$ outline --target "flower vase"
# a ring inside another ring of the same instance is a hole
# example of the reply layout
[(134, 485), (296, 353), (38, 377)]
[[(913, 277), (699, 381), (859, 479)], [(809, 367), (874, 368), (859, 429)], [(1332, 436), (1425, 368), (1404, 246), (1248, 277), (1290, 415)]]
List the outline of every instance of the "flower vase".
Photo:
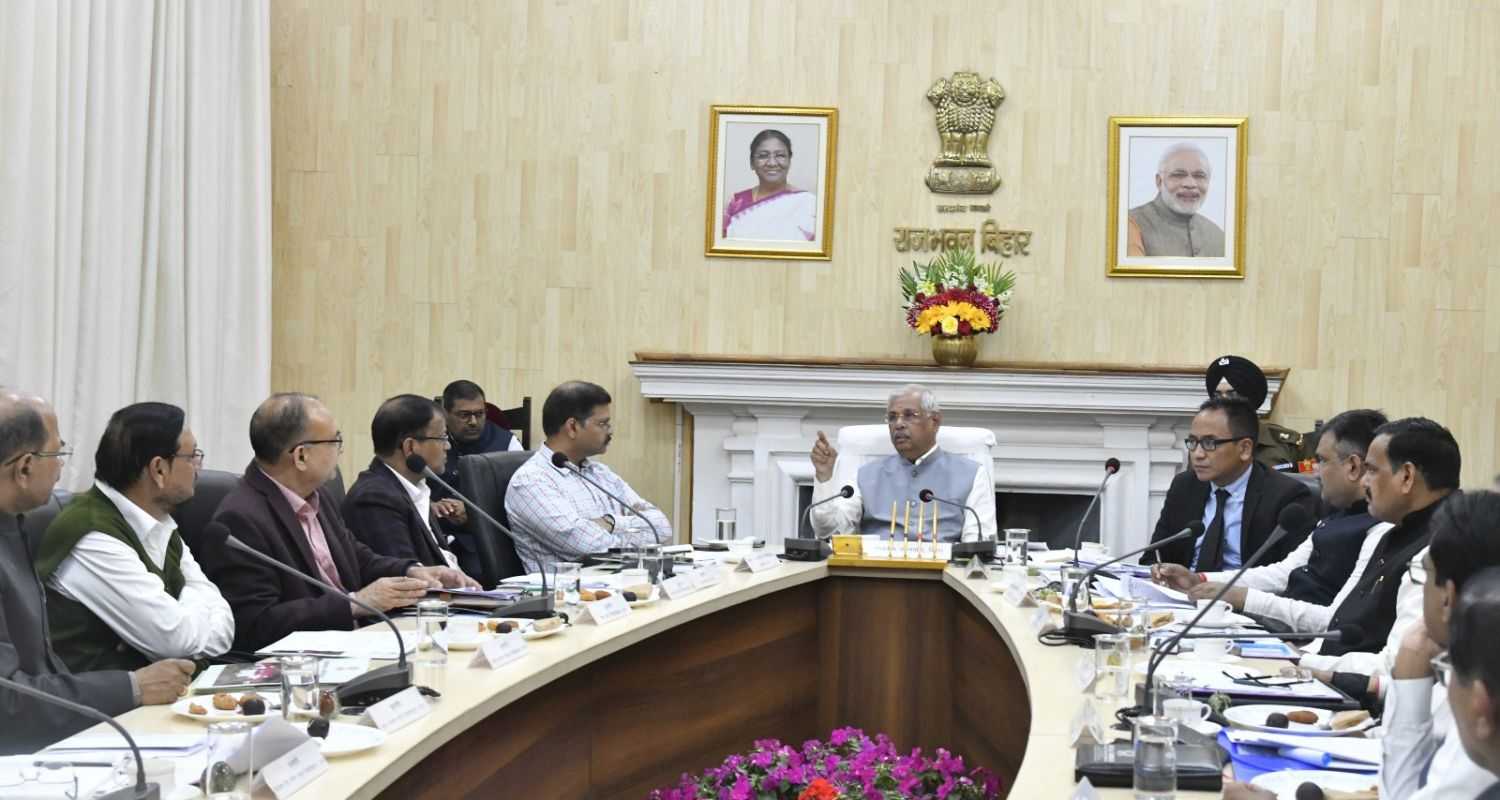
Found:
[(977, 337), (973, 335), (963, 336), (945, 336), (940, 335), (932, 337), (932, 345), (933, 357), (938, 365), (950, 367), (972, 367), (977, 358), (978, 348)]

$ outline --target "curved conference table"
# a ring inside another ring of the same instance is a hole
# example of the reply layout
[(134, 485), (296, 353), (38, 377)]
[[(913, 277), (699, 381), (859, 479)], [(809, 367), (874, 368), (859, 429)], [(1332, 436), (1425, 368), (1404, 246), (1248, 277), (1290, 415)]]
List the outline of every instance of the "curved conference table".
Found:
[[(1039, 645), (1028, 620), (1034, 609), (1012, 608), (981, 579), (966, 580), (959, 571), (831, 570), (825, 564), (789, 562), (759, 575), (726, 571), (722, 583), (677, 600), (656, 602), (606, 626), (579, 624), (556, 636), (530, 642), (526, 656), (495, 671), (468, 667), (471, 653), (451, 653), (443, 696), (427, 717), (401, 729), (373, 751), (331, 760), (331, 769), (297, 795), (312, 798), (432, 797), (641, 798), (685, 772), (697, 773), (764, 737), (798, 743), (847, 724), (886, 733), (901, 747), (946, 747), (1001, 775), (1013, 798), (1067, 798), (1073, 787), (1069, 723), (1082, 702), (1074, 677), (1080, 649)], [(149, 707), (120, 717), (132, 731), (190, 733), (202, 725), (172, 715), (165, 707)], [(1129, 797), (1129, 790), (1109, 790), (1102, 797)]]

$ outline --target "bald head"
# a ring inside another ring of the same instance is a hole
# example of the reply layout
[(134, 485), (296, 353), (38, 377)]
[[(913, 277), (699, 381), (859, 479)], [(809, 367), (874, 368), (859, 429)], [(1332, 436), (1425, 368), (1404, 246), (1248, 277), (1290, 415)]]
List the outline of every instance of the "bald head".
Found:
[(289, 489), (307, 498), (335, 473), (342, 448), (342, 435), (331, 412), (316, 396), (300, 393), (278, 393), (265, 400), (252, 415), (250, 426), (250, 439), (257, 463), (265, 473)]
[(257, 460), (266, 465), (278, 463), (303, 438), (312, 415), (320, 410), (326, 413), (326, 409), (316, 396), (302, 393), (288, 392), (274, 394), (260, 404), (252, 416), (249, 433), (252, 448)]
[(9, 513), (23, 513), (44, 504), (61, 476), (63, 443), (59, 435), (56, 413), (48, 402), (37, 396), (6, 389), (0, 391), (0, 510)]

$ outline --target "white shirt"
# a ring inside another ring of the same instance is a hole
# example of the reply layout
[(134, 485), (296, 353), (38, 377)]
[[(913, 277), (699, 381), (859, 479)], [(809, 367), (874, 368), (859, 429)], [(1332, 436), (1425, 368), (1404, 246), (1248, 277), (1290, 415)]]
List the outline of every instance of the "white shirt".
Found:
[[(810, 519), (813, 530), (818, 535), (829, 535), (838, 531), (858, 530), (863, 514), (862, 498), (857, 477), (861, 462), (857, 459), (840, 456), (836, 460), (830, 480), (826, 482), (814, 481), (812, 503), (836, 496), (843, 486), (848, 485), (855, 491), (851, 497), (834, 500), (812, 509)], [(976, 526), (974, 515), (963, 512), (964, 525), (961, 534), (961, 541), (976, 541), (982, 537), (992, 539), (996, 537), (997, 527), (995, 512), (994, 487), (985, 480), (985, 470), (978, 469), (967, 497), (963, 502), (975, 510), (979, 518)], [(935, 445), (913, 463), (919, 465), (937, 449)]]
[(443, 547), (430, 527), (431, 501), (431, 490), (424, 479), (418, 484), (414, 484), (389, 465), (384, 465), (395, 475), (415, 506), (424, 528), (449, 567), (458, 568), (456, 556), (449, 550)]
[[(1359, 583), (1373, 553), (1393, 524), (1381, 522), (1373, 525), (1367, 530), (1354, 566), (1349, 576), (1329, 605), (1324, 605), (1287, 598), (1276, 594), (1285, 590), (1287, 580), (1292, 570), (1306, 563), (1312, 550), (1312, 536), (1307, 537), (1288, 560), (1275, 565), (1247, 570), (1245, 577), (1263, 570), (1276, 570), (1301, 553), (1301, 559), (1283, 572), (1279, 586), (1269, 586), (1269, 574), (1264, 574), (1252, 580), (1259, 584), (1248, 590), (1243, 610), (1248, 613), (1269, 617), (1286, 623), (1294, 630), (1324, 630), (1338, 608)], [(1318, 652), (1323, 640), (1317, 638), (1308, 646), (1311, 652)]]
[[(1397, 589), (1396, 618), (1384, 647), (1379, 653), (1351, 652), (1335, 657), (1311, 654), (1303, 656), (1299, 664), (1308, 668), (1386, 677), (1391, 673), (1402, 637), (1411, 624), (1423, 618), (1423, 588), (1411, 581), (1410, 572), (1405, 572)], [(1425, 548), (1414, 556), (1411, 563), (1421, 563), (1427, 551)], [(1386, 693), (1387, 681), (1381, 681), (1381, 695)]]
[(1456, 730), (1444, 687), (1437, 687), (1432, 677), (1394, 681), (1386, 697), (1383, 714), (1382, 763), (1379, 779), (1380, 797), (1407, 800), (1452, 800), (1475, 797), (1496, 782), (1496, 776), (1474, 763), (1466, 754)]
[[(185, 545), (178, 562), (185, 582), (178, 599), (167, 593), (163, 581), (145, 568), (136, 552), (124, 543), (100, 531), (85, 533), (48, 582), (61, 595), (80, 603), (106, 623), (122, 640), (152, 660), (220, 655), (232, 647), (235, 629), (232, 611), (215, 584), (208, 580)], [(169, 516), (158, 520), (111, 487), (96, 480), (95, 486), (121, 513), (154, 565), (162, 567), (176, 522)]]

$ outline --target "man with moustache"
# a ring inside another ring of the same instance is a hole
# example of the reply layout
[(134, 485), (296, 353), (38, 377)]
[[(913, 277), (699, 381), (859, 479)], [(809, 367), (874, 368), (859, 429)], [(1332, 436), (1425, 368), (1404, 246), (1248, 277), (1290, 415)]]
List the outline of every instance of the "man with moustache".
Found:
[[(649, 518), (660, 534), (662, 544), (672, 543), (672, 528), (659, 508), (642, 499), (625, 481), (594, 457), (605, 453), (612, 439), (612, 398), (603, 387), (584, 381), (569, 381), (552, 390), (543, 406), (542, 423), (546, 441), (515, 473), (506, 491), (505, 507), (513, 529), (517, 554), (529, 572), (546, 572), (558, 561), (576, 561), (588, 554), (607, 551), (610, 547), (625, 547), (656, 543), (656, 537), (645, 518)], [(628, 504), (623, 507), (580, 476), (580, 472)], [(552, 460), (560, 452), (572, 464), (559, 468)]]
[(1225, 237), (1221, 228), (1199, 212), (1211, 186), (1212, 167), (1205, 153), (1191, 142), (1181, 142), (1170, 147), (1162, 154), (1155, 177), (1157, 195), (1149, 202), (1131, 209), (1128, 215), (1127, 256), (1202, 257), (1223, 257), (1225, 253)]
[[(511, 431), (488, 420), (486, 394), (480, 386), (465, 378), (448, 383), (441, 396), (441, 402), (452, 447), (446, 460), (446, 468), (438, 473), (445, 483), (467, 494), (460, 469), (462, 456), (505, 451), (522, 451), (522, 442)], [(466, 528), (467, 512), (463, 502), (452, 496), (442, 486), (432, 486), (432, 511), (439, 521), (439, 525), (449, 538), (451, 548), (458, 558), (458, 565), (469, 575), (481, 574), (482, 568), (477, 547), (472, 541), (473, 533)]]
[(95, 486), (74, 499), (45, 530), (35, 560), (37, 575), (48, 587), (48, 613), (54, 649), (72, 670), (135, 669), (161, 658), (201, 659), (220, 655), (231, 648), (235, 631), (233, 612), (215, 584), (209, 581), (184, 543), (171, 513), (191, 498), (203, 455), (180, 407), (148, 401), (131, 405), (112, 414), (95, 454)]

